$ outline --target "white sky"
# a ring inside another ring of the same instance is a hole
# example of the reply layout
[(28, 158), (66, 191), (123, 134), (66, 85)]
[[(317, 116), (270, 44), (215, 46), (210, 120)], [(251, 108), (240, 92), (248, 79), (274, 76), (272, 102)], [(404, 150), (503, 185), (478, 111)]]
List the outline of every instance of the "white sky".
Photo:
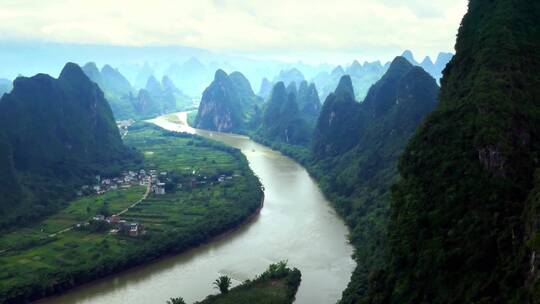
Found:
[(412, 49), (417, 56), (434, 55), (440, 51), (453, 51), (456, 33), (467, 6), (467, 0), (256, 0), (176, 0), (17, 0), (0, 0), (0, 40), (42, 40), (60, 42), (91, 43), (126, 45), (184, 45), (258, 57), (300, 59), (307, 61), (312, 57), (341, 58), (348, 56), (369, 59), (383, 59), (388, 58), (405, 49)]

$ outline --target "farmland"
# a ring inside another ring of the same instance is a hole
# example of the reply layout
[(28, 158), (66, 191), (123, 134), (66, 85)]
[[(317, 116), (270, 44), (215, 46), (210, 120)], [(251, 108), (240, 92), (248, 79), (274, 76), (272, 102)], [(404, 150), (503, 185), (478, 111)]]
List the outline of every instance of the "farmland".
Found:
[[(106, 221), (101, 226), (105, 229), (72, 228), (81, 223), (92, 222), (91, 218), (97, 215), (115, 214), (127, 208), (145, 194), (146, 186), (137, 185), (79, 198), (57, 213), (33, 225), (4, 233), (0, 239), (0, 302), (18, 303), (56, 293), (80, 284), (160, 257), (166, 254), (177, 253), (207, 241), (212, 237), (238, 226), (255, 212), (260, 206), (263, 196), (260, 184), (249, 168), (246, 160), (239, 151), (196, 136), (169, 132), (148, 124), (136, 123), (125, 138), (126, 144), (140, 150), (145, 158), (143, 166), (134, 170), (152, 170), (159, 173), (158, 181), (164, 185), (165, 194), (151, 193), (146, 200), (127, 210), (120, 218), (128, 223), (135, 222), (144, 227), (143, 233), (135, 237), (121, 234), (114, 234)], [(56, 280), (43, 280), (52, 275)]]

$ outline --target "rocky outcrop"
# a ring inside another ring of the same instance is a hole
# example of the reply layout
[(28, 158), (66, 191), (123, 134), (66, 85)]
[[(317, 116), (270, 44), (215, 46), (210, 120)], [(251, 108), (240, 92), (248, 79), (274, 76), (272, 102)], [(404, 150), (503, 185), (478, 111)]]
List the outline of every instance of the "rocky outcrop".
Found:
[(248, 80), (240, 72), (235, 72), (229, 75), (222, 70), (217, 70), (213, 81), (203, 94), (195, 122), (195, 126), (202, 129), (213, 130), (221, 132), (240, 132), (244, 130), (248, 122), (248, 117), (256, 111), (256, 106), (261, 103), (261, 99), (254, 94)]

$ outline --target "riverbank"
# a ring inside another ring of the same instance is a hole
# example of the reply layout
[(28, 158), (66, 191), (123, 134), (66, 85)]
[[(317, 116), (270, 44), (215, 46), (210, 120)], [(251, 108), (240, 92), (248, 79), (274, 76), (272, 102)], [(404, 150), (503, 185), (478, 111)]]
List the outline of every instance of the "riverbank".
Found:
[(204, 300), (194, 304), (262, 304), (266, 303), (279, 304), (291, 304), (294, 302), (296, 293), (301, 283), (301, 273), (297, 268), (292, 269), (287, 266), (286, 262), (280, 262), (275, 264), (270, 265), (266, 271), (252, 280), (248, 280), (240, 285), (226, 292), (219, 295), (210, 295)]
[[(239, 151), (193, 135), (185, 136), (145, 126), (130, 132), (126, 139), (128, 144), (141, 150), (145, 155), (145, 167), (165, 174), (160, 177), (164, 182), (167, 194), (159, 195), (154, 193), (145, 200), (127, 211), (121, 218), (129, 222), (137, 221), (144, 229), (144, 233), (137, 237), (110, 234), (107, 230), (74, 230), (55, 237), (45, 243), (29, 243), (12, 252), (5, 252), (0, 255), (0, 302), (22, 303), (58, 293), (97, 279), (143, 264), (155, 261), (161, 257), (186, 251), (227, 233), (252, 220), (261, 209), (264, 198), (259, 181), (249, 169), (246, 159)], [(112, 196), (105, 204), (115, 205), (116, 195)], [(89, 200), (85, 206), (93, 206), (95, 200)], [(86, 210), (84, 206), (78, 209)]]
[(349, 232), (348, 237), (350, 244), (354, 246), (355, 250), (353, 257), (356, 262), (356, 266), (351, 276), (347, 287), (340, 298), (339, 303), (351, 303), (355, 301), (358, 291), (366, 291), (368, 284), (369, 276), (376, 273), (382, 269), (386, 255), (384, 248), (381, 244), (386, 241), (386, 221), (389, 217), (388, 212), (390, 204), (390, 188), (393, 182), (398, 178), (397, 173), (378, 173), (385, 176), (379, 176), (376, 184), (368, 182), (357, 188), (355, 193), (349, 192), (347, 195), (343, 194), (343, 184), (336, 184), (334, 168), (332, 162), (315, 163), (312, 159), (308, 148), (300, 146), (289, 145), (279, 142), (269, 141), (257, 136), (249, 136), (252, 140), (276, 150), (302, 164), (310, 176), (317, 184), (326, 198), (347, 225)]
[[(264, 206), (264, 194), (258, 209), (251, 215), (238, 225), (230, 229), (210, 238), (203, 243), (187, 249), (182, 252), (178, 252), (173, 254), (167, 254), (160, 256), (153, 260), (149, 260), (129, 268), (125, 269), (113, 274), (109, 274), (103, 277), (80, 285), (73, 288), (73, 290), (88, 288), (89, 286), (93, 286), (112, 279), (117, 275), (125, 275), (151, 265), (152, 264), (171, 258), (179, 254), (188, 254), (197, 250), (209, 243), (223, 240), (241, 229), (257, 220), (257, 218)], [(54, 295), (53, 297), (45, 298), (39, 300), (35, 302), (36, 304), (45, 303), (52, 301), (54, 302)]]
[[(217, 277), (225, 275), (231, 278), (234, 286), (263, 272), (270, 264), (285, 260), (302, 271), (302, 282), (296, 296), (295, 304), (335, 303), (347, 285), (355, 263), (351, 258), (353, 249), (347, 242), (347, 228), (304, 169), (291, 159), (252, 141), (248, 137), (192, 129), (183, 123), (172, 123), (161, 116), (151, 122), (169, 130), (188, 132), (209, 138), (240, 150), (247, 159), (251, 169), (260, 180), (265, 190), (264, 207), (256, 219), (249, 224), (240, 226), (234, 232), (178, 255), (172, 255), (154, 262), (85, 286), (43, 302), (45, 304), (90, 304), (99, 303), (120, 304), (128, 302), (132, 304), (164, 303), (170, 298), (182, 296), (187, 303), (199, 301), (208, 295), (216, 293), (212, 283)], [(184, 118), (186, 113), (175, 115)]]

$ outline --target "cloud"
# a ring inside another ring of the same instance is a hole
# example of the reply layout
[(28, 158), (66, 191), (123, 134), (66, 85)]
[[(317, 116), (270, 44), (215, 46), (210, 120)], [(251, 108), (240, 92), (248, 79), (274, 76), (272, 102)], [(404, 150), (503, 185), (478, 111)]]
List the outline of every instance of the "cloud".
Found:
[(467, 0), (414, 0), (410, 1), (396, 0), (271, 0), (207, 0), (189, 1), (155, 0), (108, 1), (102, 0), (0, 0), (0, 39), (37, 39), (61, 42), (94, 43), (130, 45), (184, 45), (232, 52), (259, 53), (355, 52), (410, 48), (425, 53), (452, 50), (459, 23), (466, 9)]

